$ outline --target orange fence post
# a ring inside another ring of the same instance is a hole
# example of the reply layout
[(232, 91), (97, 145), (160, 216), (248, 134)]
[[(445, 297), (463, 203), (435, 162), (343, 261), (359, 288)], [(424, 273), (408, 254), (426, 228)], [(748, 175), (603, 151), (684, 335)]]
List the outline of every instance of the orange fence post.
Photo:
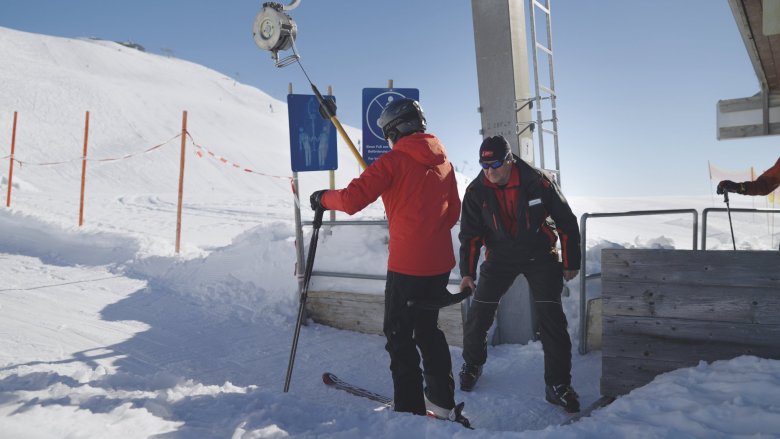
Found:
[(17, 121), (17, 112), (15, 111), (14, 113), (12, 135), (10, 158), (9, 173), (8, 180), (7, 199), (6, 206), (10, 207), (12, 188), (13, 167), (15, 148), (15, 144)]
[(185, 154), (187, 130), (187, 111), (183, 111), (182, 125), (181, 144), (180, 170), (179, 177), (178, 195), (177, 218), (175, 249), (175, 253), (178, 254), (180, 250), (181, 224), (182, 211), (183, 193), (184, 170), (185, 160)]
[(81, 186), (80, 197), (79, 220), (79, 226), (83, 226), (84, 214), (85, 183), (86, 169), (87, 154), (88, 144), (89, 120), (90, 113), (87, 110), (86, 115), (83, 150), (82, 165)]

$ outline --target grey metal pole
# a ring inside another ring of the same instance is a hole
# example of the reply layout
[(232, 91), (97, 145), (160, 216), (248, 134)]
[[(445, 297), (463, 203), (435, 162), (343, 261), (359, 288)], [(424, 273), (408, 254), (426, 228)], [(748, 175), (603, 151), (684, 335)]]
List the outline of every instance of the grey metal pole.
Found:
[(294, 214), (296, 238), (295, 244), (296, 248), (296, 262), (295, 273), (298, 280), (299, 292), (301, 292), (303, 287), (304, 264), (303, 247), (303, 235), (300, 208), (299, 185), (297, 172), (293, 172), (293, 176), (294, 204)]
[(587, 349), (585, 345), (586, 341), (587, 319), (587, 312), (586, 307), (587, 303), (586, 290), (586, 235), (587, 237), (586, 229), (587, 219), (590, 215), (588, 213), (584, 213), (580, 219), (581, 247), (580, 245), (581, 257), (580, 264), (581, 268), (579, 276), (580, 276), (580, 333), (578, 350), (580, 354), (587, 354)]

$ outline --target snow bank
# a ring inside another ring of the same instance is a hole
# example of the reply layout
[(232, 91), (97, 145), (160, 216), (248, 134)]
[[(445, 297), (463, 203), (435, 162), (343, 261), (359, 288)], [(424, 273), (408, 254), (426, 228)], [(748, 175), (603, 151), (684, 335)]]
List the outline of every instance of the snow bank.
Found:
[(155, 287), (176, 293), (211, 309), (216, 313), (235, 313), (243, 318), (287, 319), (297, 314), (298, 283), (294, 273), (295, 262), (294, 231), (290, 223), (277, 222), (256, 227), (235, 237), (231, 245), (214, 249), (207, 256), (186, 260), (168, 257), (152, 257), (136, 260), (125, 268), (126, 275), (147, 279)]

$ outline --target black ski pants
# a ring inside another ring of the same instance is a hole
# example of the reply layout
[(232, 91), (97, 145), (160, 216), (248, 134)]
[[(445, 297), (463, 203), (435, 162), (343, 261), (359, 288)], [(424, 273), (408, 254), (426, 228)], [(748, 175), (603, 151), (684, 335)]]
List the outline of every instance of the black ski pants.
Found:
[[(450, 409), (454, 407), (454, 384), (449, 347), (444, 334), (438, 327), (438, 310), (424, 310), (408, 307), (407, 301), (414, 298), (433, 298), (440, 294), (447, 286), (449, 273), (432, 276), (414, 276), (388, 271), (385, 294), (384, 332), (387, 340), (386, 349), (390, 357), (390, 369), (392, 374), (394, 389), (394, 410), (401, 412), (409, 412), (421, 415), (426, 415), (424, 392), (433, 403), (441, 407)], [(420, 354), (422, 354), (422, 371), (420, 367)], [(426, 386), (423, 390), (423, 377)]]
[(539, 332), (544, 354), (544, 377), (546, 385), (571, 384), (571, 342), (567, 329), (568, 323), (561, 304), (561, 293), (563, 285), (562, 266), (558, 261), (538, 262), (520, 265), (511, 264), (506, 261), (487, 260), (481, 265), (478, 284), (469, 309), (464, 329), (464, 339), (463, 358), (468, 365), (483, 365), (487, 359), (487, 333), (494, 320), (500, 298), (504, 295), (519, 274), (525, 275), (533, 298), (536, 313)]

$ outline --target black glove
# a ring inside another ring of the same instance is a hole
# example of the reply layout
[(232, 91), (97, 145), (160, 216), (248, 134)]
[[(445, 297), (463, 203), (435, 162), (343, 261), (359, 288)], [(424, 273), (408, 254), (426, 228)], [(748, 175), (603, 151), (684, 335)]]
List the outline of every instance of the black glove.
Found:
[(716, 190), (717, 194), (723, 194), (727, 192), (737, 193), (741, 194), (744, 193), (744, 188), (742, 184), (738, 183), (728, 180), (724, 180), (719, 182)]
[(317, 210), (329, 210), (322, 205), (321, 201), (323, 194), (328, 190), (319, 190), (312, 193), (310, 197), (310, 202), (312, 210), (316, 211)]
[(326, 120), (330, 119), (329, 114), (336, 117), (336, 113), (337, 107), (334, 98), (331, 96), (327, 96), (322, 99), (326, 107), (327, 105), (327, 111), (321, 104), (319, 108), (319, 112), (322, 118)]

